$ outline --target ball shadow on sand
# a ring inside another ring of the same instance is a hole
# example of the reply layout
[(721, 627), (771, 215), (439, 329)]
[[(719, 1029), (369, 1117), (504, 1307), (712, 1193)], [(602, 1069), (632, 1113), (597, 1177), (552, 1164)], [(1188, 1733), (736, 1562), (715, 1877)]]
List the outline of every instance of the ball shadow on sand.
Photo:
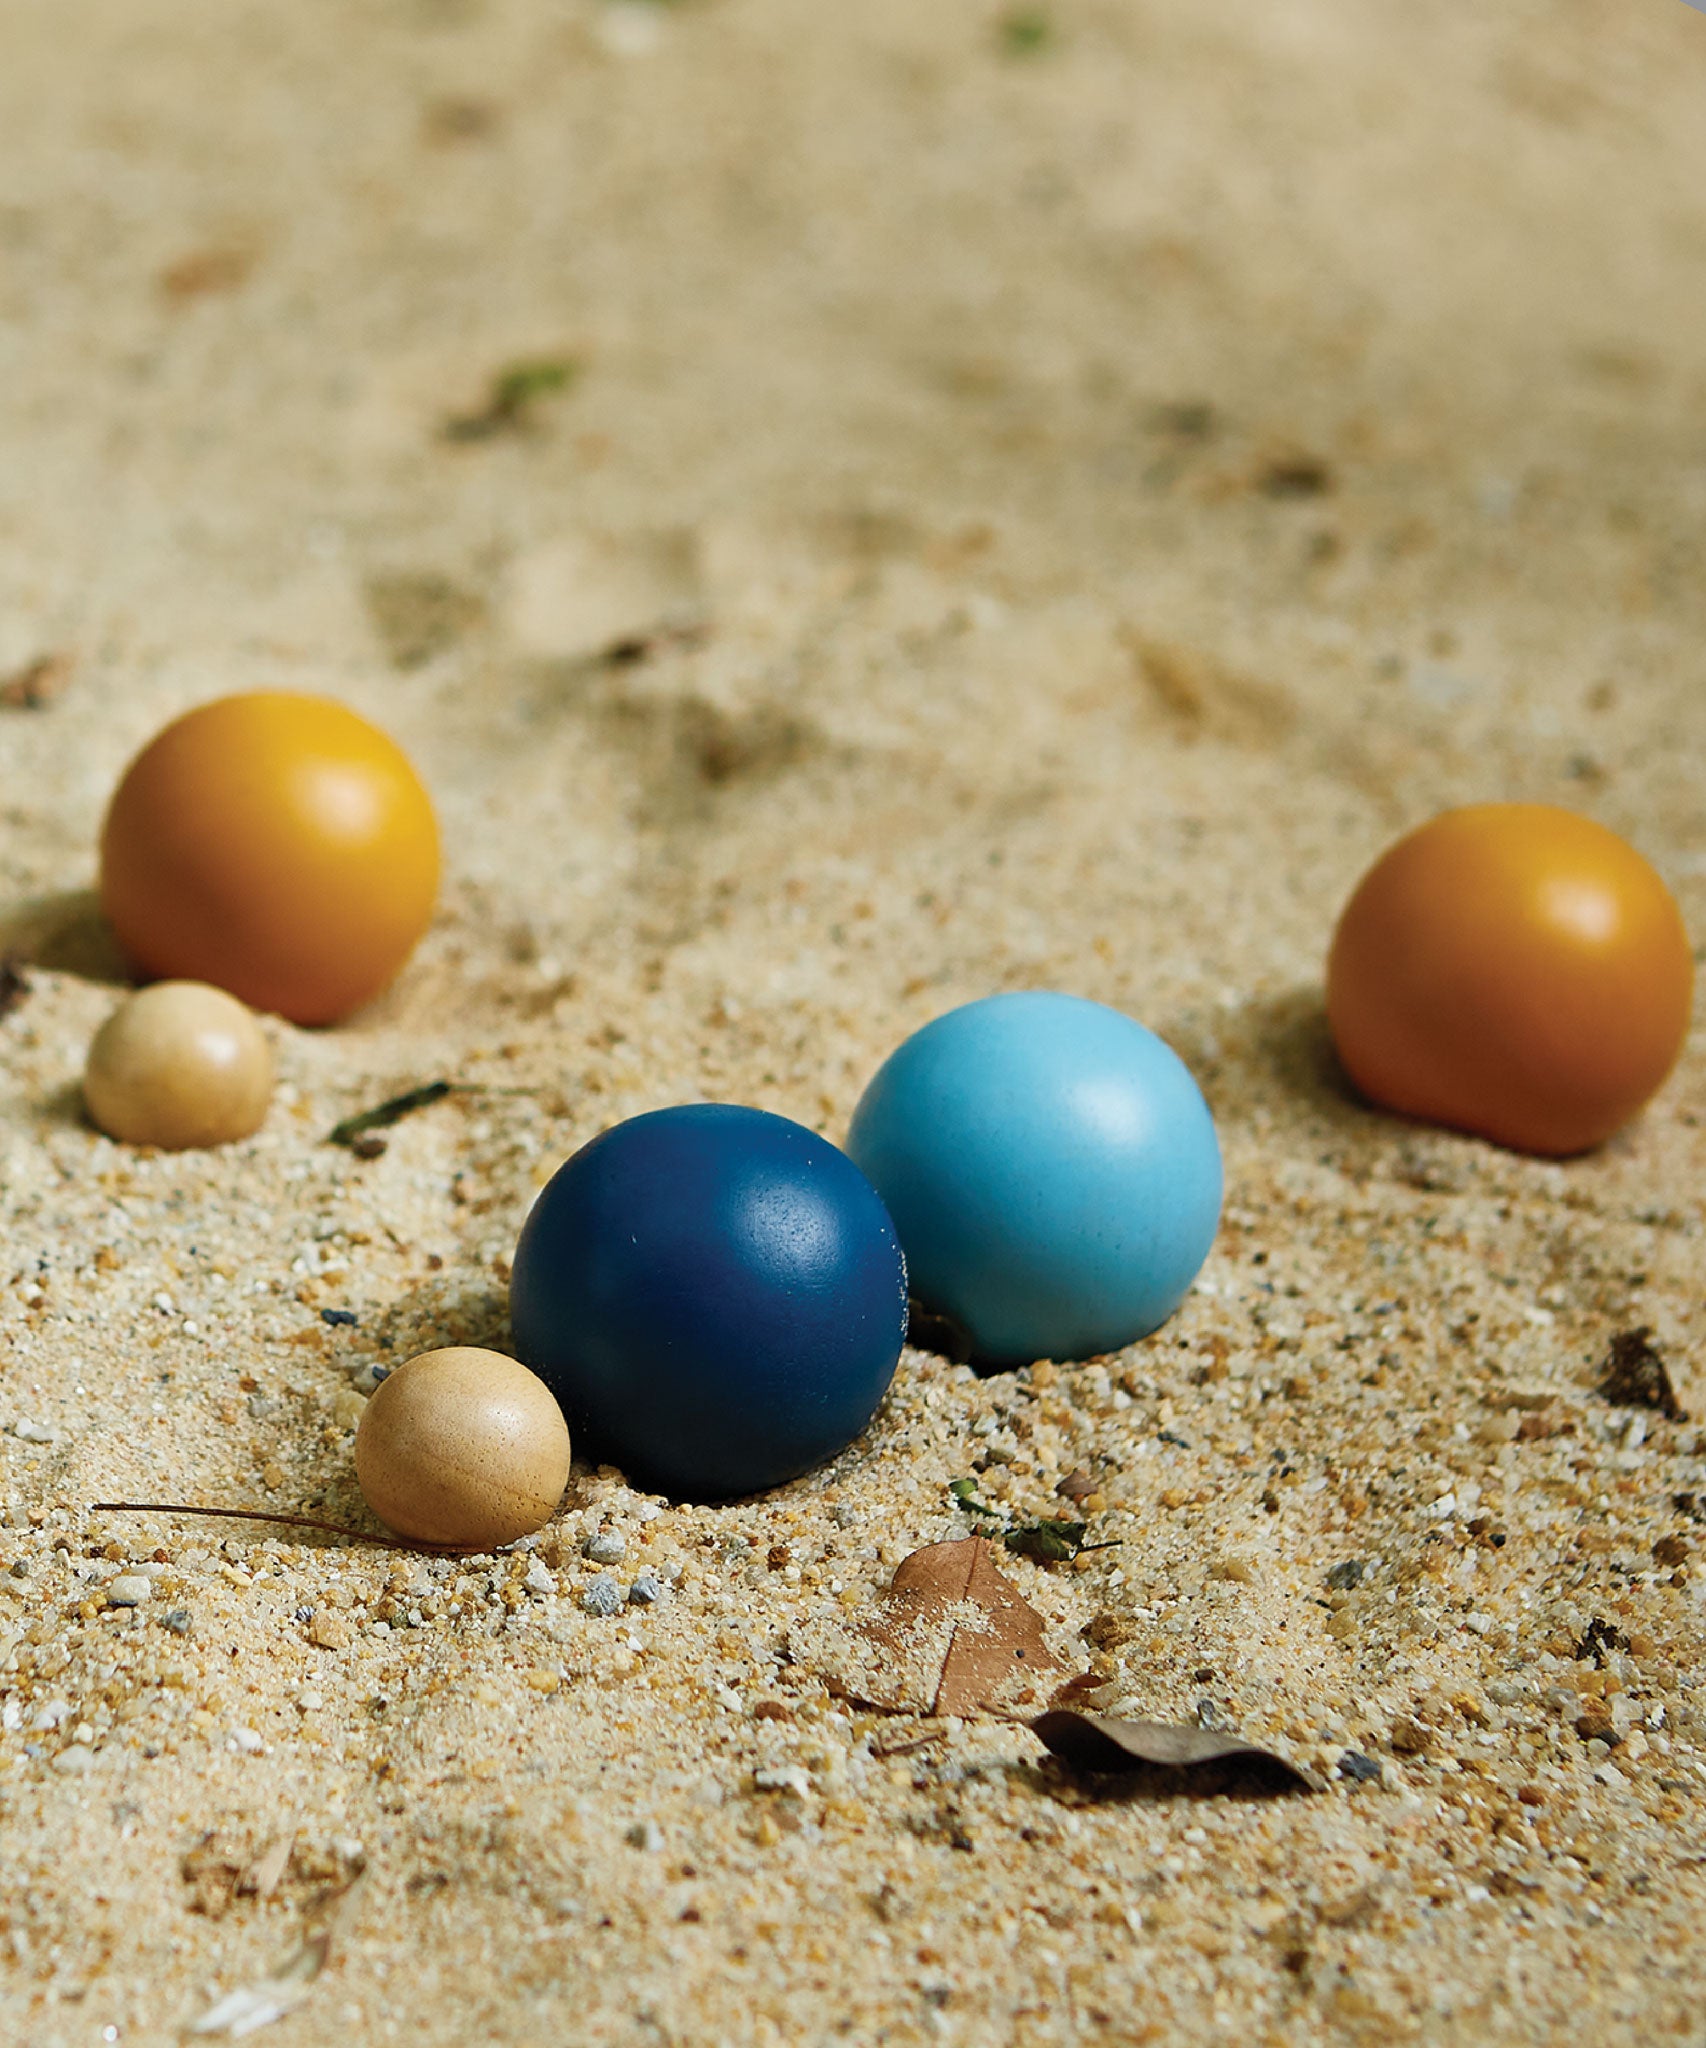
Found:
[(1241, 1012), (1236, 1033), (1228, 1032), (1218, 1074), (1208, 1092), (1223, 1130), (1243, 1123), (1259, 1130), (1280, 1122), (1300, 1124), (1330, 1164), (1358, 1180), (1378, 1175), (1396, 1137), (1419, 1128), (1368, 1103), (1355, 1089), (1335, 1050), (1320, 989), (1312, 984), (1256, 998)]
[(0, 956), (19, 964), (119, 987), (130, 985), (136, 977), (106, 922), (95, 890), (79, 890), (35, 899), (0, 911)]
[(510, 1336), (507, 1294), (492, 1285), (473, 1284), (454, 1292), (428, 1283), (415, 1286), (387, 1305), (369, 1326), (369, 1334), (387, 1366), (399, 1365), (423, 1351), (466, 1346), (514, 1354)]

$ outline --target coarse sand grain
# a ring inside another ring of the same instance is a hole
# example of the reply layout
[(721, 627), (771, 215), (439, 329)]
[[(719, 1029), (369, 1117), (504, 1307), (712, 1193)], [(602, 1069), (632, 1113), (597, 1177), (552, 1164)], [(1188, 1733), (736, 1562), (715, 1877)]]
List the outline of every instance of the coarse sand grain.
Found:
[[(227, 2037), (470, 2048), (1249, 2042), (1620, 2048), (1699, 2040), (1706, 1849), (1701, 1046), (1634, 1126), (1588, 1158), (1545, 1164), (1371, 1114), (1348, 1096), (1325, 1047), (1320, 970), (1336, 911), (1384, 843), (1444, 804), (1501, 796), (1577, 805), (1634, 841), (1706, 935), (1702, 817), (1706, 17), (1671, 0), (1515, 0), (1500, 9), (1106, 0), (809, 9), (770, 0), (368, 0), (336, 11), (225, 0), (39, 8), (0, 7), (0, 948), (19, 964), (0, 984), (0, 2040), (25, 2048)], [(1023, 987), (1064, 987), (1140, 1016), (1191, 1063), (1219, 1120), (1229, 1201), (1216, 1249), (1178, 1317), (1118, 1356), (979, 1376), (912, 1348), (873, 1428), (829, 1469), (751, 1503), (679, 1507), (578, 1463), (561, 1517), (512, 1553), (449, 1559), (282, 1526), (90, 1511), (103, 1499), (270, 1507), (365, 1529), (352, 1433), (382, 1369), (433, 1346), (506, 1346), (506, 1266), (529, 1201), (561, 1159), (617, 1117), (696, 1097), (756, 1103), (839, 1138), (865, 1080), (905, 1034), (958, 1001)], [(267, 1025), (281, 1084), (261, 1132), (215, 1154), (130, 1151), (84, 1125), (75, 1084), (122, 971), (91, 900), (101, 808), (125, 762), (175, 712), (238, 687), (329, 692), (393, 732), (435, 792), (448, 874), (435, 927), (395, 987), (336, 1030)], [(925, 1543), (1053, 1516), (1089, 1524), (1077, 1563), (1002, 1562), (1098, 1711), (1240, 1729), (1324, 1776), (1325, 1792), (1270, 1799), (1110, 1791), (1053, 1760), (1018, 1720), (877, 1714), (833, 1691), (812, 1642), (864, 1619), (901, 1558)], [(1692, 1422), (1598, 1392), (1613, 1339), (1645, 1327)], [(460, 1084), (352, 1148), (325, 1142), (340, 1120), (437, 1079)]]

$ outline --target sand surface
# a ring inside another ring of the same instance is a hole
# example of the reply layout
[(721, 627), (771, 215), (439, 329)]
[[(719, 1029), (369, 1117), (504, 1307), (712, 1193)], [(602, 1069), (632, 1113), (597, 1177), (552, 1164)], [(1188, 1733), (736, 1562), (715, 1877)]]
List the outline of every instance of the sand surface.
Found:
[[(1697, 1041), (1652, 1111), (1594, 1158), (1547, 1165), (1370, 1115), (1335, 1080), (1319, 1015), (1324, 941), (1355, 877), (1395, 830), (1454, 800), (1517, 795), (1578, 805), (1636, 840), (1706, 932), (1701, 537), (1706, 511), (1706, 19), (1671, 0), (1517, 0), (1497, 9), (1333, 0), (1059, 0), (1042, 40), (989, 4), (392, 0), (311, 6), (0, 3), (0, 676), (63, 653), (51, 704), (0, 710), (0, 927), (30, 986), (0, 1030), (0, 2038), (21, 2048), (169, 2043), (233, 1991), (274, 1984), (267, 2042), (486, 2045), (1697, 2042), (1706, 1859), (1702, 1434), (1593, 1392), (1611, 1335), (1650, 1325), (1689, 1406), (1706, 1413), (1700, 1290), (1706, 1077)], [(1127, 1007), (1193, 1063), (1221, 1123), (1230, 1190), (1220, 1243), (1175, 1323), (1118, 1357), (988, 1378), (911, 1349), (875, 1427), (829, 1470), (753, 1504), (683, 1509), (581, 1465), (561, 1519), (531, 1553), (456, 1562), (189, 1518), (91, 1516), (99, 1498), (251, 1503), (359, 1519), (350, 1436), (375, 1368), (433, 1343), (503, 1342), (506, 1263), (533, 1192), (572, 1149), (619, 1116), (706, 1095), (762, 1104), (839, 1137), (865, 1078), (901, 1036), (956, 1001), (1041, 985)], [(440, 918), (400, 984), (340, 1030), (274, 1029), (284, 1087), (260, 1137), (218, 1155), (139, 1157), (83, 1126), (75, 1081), (118, 974), (88, 897), (100, 809), (131, 751), (181, 707), (260, 684), (337, 693), (396, 732), (434, 789), (450, 854)], [(1060, 1659), (1142, 1713), (1231, 1721), (1329, 1778), (1314, 1798), (1098, 1797), (1010, 1721), (869, 1715), (831, 1693), (812, 1648), (918, 1545), (967, 1531), (946, 1489), (965, 1474), (1024, 1519), (1082, 1467), (1099, 1551), (1074, 1568), (1007, 1562)], [(338, 1117), (434, 1077), (478, 1085), (404, 1122), (372, 1162), (323, 1142)], [(574, 363), (577, 374), (489, 432), (446, 437), (516, 362)], [(592, 1577), (654, 1569), (668, 1590), (607, 1620), (583, 1608)], [(626, 1539), (612, 1568), (581, 1554), (599, 1529)]]

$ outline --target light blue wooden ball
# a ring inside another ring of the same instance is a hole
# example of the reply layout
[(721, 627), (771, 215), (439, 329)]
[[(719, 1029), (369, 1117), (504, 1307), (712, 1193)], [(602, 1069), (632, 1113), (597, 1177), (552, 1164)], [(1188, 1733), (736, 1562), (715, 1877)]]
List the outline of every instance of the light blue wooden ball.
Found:
[(846, 1149), (880, 1193), (898, 1229), (915, 1298), (965, 1328), (979, 1362), (1009, 1366), (1042, 1357), (1073, 1360), (1111, 1351), (1153, 1331), (1175, 1310), (1203, 1263), (1216, 1233), (1223, 1188), (1221, 1158), (1211, 1114), (1188, 1068), (1161, 1039), (1119, 1011), (1066, 993), (1000, 994), (953, 1010), (919, 1030), (890, 1056), (867, 1087), (852, 1121)]

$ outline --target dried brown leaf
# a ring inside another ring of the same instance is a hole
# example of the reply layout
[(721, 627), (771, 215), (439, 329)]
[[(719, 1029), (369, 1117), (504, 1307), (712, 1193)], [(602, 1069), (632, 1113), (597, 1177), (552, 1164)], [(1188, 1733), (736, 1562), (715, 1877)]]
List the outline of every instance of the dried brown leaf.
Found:
[(845, 1690), (868, 1705), (940, 1716), (961, 1716), (1034, 1704), (1061, 1668), (1045, 1647), (1042, 1619), (995, 1566), (993, 1547), (979, 1536), (925, 1546), (899, 1564), (877, 1614), (857, 1631), (867, 1652), (860, 1668), (844, 1678)]
[(1597, 1616), (1590, 1620), (1582, 1637), (1573, 1647), (1572, 1656), (1578, 1661), (1591, 1662), (1598, 1668), (1606, 1668), (1609, 1654), (1627, 1652), (1630, 1647), (1629, 1639), (1622, 1630), (1602, 1617)]
[(74, 664), (71, 656), (64, 652), (54, 652), (37, 657), (0, 680), (0, 706), (9, 709), (38, 710), (47, 708), (65, 689), (71, 678)]
[(1652, 1331), (1644, 1326), (1614, 1334), (1602, 1366), (1601, 1395), (1615, 1405), (1642, 1407), (1658, 1411), (1675, 1423), (1689, 1419), (1676, 1394), (1665, 1360), (1651, 1342)]
[(1263, 465), (1256, 478), (1256, 487), (1267, 496), (1279, 498), (1311, 497), (1330, 493), (1334, 487), (1334, 474), (1329, 464), (1320, 457), (1301, 451), (1288, 451), (1274, 456)]
[(162, 296), (172, 303), (183, 303), (205, 296), (234, 290), (245, 282), (254, 266), (254, 253), (246, 249), (214, 247), (192, 251), (168, 265), (158, 275), (158, 285)]
[(1126, 1696), (1126, 1686), (1119, 1676), (1110, 1677), (1105, 1669), (1099, 1670), (1093, 1668), (1070, 1679), (1054, 1693), (1048, 1703), (1050, 1710), (1064, 1709), (1083, 1712), (1094, 1712), (1119, 1705)]
[(1034, 1719), (1030, 1725), (1044, 1745), (1074, 1769), (1095, 1773), (1144, 1773), (1157, 1782), (1195, 1791), (1324, 1789), (1322, 1780), (1313, 1772), (1230, 1731), (1126, 1719), (1056, 1708)]

